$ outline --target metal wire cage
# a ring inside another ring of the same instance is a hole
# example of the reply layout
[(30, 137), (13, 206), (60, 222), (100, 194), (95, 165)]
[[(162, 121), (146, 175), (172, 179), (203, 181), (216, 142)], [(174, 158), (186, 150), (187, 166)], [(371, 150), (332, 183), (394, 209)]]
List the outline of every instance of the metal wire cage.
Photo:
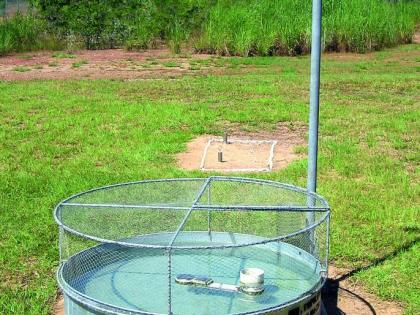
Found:
[[(329, 239), (329, 205), (323, 198), (304, 189), (271, 181), (229, 177), (210, 177), (206, 179), (170, 179), (143, 181), (103, 187), (73, 196), (61, 202), (55, 209), (55, 218), (59, 226), (60, 244), (60, 266), (57, 273), (58, 282), (65, 295), (68, 313), (78, 313), (69, 309), (83, 309), (86, 314), (238, 314), (265, 313), (280, 310), (311, 296), (321, 288), (327, 276)], [(185, 274), (199, 276), (221, 284), (239, 285), (239, 272), (245, 268), (259, 268), (265, 271), (264, 293), (253, 295), (201, 286), (182, 285), (176, 282), (178, 275)]]

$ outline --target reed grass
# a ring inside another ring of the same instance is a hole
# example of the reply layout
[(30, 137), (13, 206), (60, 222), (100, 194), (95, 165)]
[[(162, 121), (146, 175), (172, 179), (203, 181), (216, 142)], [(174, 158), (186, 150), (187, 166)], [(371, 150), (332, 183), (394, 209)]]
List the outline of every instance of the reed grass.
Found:
[[(55, 3), (37, 7), (39, 15), (30, 12), (25, 15), (19, 13), (15, 16), (0, 21), (0, 55), (5, 53), (46, 49), (56, 50), (75, 45), (72, 41), (80, 41), (89, 49), (107, 48), (119, 46), (125, 46), (128, 50), (154, 48), (165, 41), (173, 52), (179, 54), (182, 47), (193, 45), (196, 51), (229, 55), (297, 55), (309, 52), (311, 45), (311, 1), (293, 0), (172, 0), (163, 2), (156, 0), (151, 0), (141, 3), (133, 2), (133, 13), (121, 4), (109, 4), (86, 2), (84, 6), (68, 10)], [(323, 48), (327, 51), (344, 51), (363, 53), (410, 42), (417, 26), (420, 22), (420, 6), (417, 1), (403, 0), (323, 0)], [(93, 13), (102, 15), (104, 20), (93, 20), (88, 17)]]
[[(220, 0), (212, 9), (204, 26), (202, 34), (196, 39), (194, 45), (197, 51), (215, 53), (226, 55), (294, 55), (309, 52), (311, 44), (311, 1), (291, 0), (240, 0), (236, 1)], [(420, 20), (420, 6), (414, 2), (378, 0), (324, 0), (323, 5), (323, 46), (326, 51), (345, 51), (362, 53), (410, 42), (417, 24)]]
[(37, 50), (49, 49), (53, 50), (62, 48), (62, 43), (57, 36), (47, 29), (47, 25), (45, 21), (37, 17), (33, 13), (25, 14), (19, 13), (9, 18), (0, 19), (0, 56), (12, 52), (34, 51)]

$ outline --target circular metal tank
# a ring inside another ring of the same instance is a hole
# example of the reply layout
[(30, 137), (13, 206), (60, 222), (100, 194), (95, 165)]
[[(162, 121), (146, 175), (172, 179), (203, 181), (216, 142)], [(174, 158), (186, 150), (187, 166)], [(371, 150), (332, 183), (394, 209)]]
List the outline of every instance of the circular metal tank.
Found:
[[(212, 177), (205, 179), (183, 179), (146, 181), (110, 186), (73, 196), (59, 204), (55, 211), (55, 218), (59, 225), (61, 263), (57, 273), (58, 283), (65, 296), (65, 315), (99, 314), (319, 314), (321, 302), (319, 292), (327, 276), (329, 207), (324, 198), (297, 187), (269, 181), (228, 177)], [(215, 289), (206, 286), (180, 285), (174, 281), (178, 274), (189, 274), (209, 278), (216, 283), (238, 285), (240, 273), (245, 268), (258, 268), (264, 270), (264, 292), (258, 295)]]

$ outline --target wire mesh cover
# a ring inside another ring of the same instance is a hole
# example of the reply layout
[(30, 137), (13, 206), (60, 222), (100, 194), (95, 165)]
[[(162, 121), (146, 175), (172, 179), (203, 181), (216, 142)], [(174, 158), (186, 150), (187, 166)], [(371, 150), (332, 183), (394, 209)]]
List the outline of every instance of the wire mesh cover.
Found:
[[(104, 187), (71, 197), (58, 205), (54, 214), (60, 228), (60, 249), (61, 263), (58, 273), (58, 281), (67, 296), (93, 310), (113, 313), (166, 314), (233, 314), (256, 313), (279, 309), (296, 301), (307, 297), (322, 286), (326, 276), (328, 251), (329, 206), (323, 198), (296, 187), (269, 181), (226, 177), (211, 177), (207, 179), (184, 179), (147, 181)], [(265, 270), (264, 292), (260, 295), (252, 296), (246, 294), (178, 284), (174, 282), (177, 274), (189, 274), (210, 277), (214, 282), (238, 285), (240, 269), (255, 267)]]

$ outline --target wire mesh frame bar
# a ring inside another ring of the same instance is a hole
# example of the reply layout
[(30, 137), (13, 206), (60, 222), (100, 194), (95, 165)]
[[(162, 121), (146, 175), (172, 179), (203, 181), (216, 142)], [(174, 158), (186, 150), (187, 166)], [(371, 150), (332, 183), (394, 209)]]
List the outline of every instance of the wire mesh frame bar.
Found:
[[(291, 185), (268, 180), (254, 179), (238, 177), (216, 176), (211, 176), (212, 181), (222, 181), (248, 183), (281, 188), (301, 193), (314, 198), (322, 203), (324, 207), (314, 207), (280, 206), (234, 206), (232, 209), (230, 206), (198, 205), (193, 206), (195, 210), (213, 210), (222, 211), (235, 209), (249, 211), (279, 210), (284, 211), (300, 211), (305, 212), (319, 211), (328, 214), (330, 210), (329, 206), (326, 200), (317, 194), (296, 186)], [(160, 179), (137, 181), (119, 184), (110, 185), (97, 188), (84, 192), (76, 194), (64, 200), (55, 207), (54, 212), (54, 218), (59, 227), (68, 232), (83, 238), (103, 243), (115, 244), (128, 247), (145, 248), (159, 248), (168, 249), (168, 246), (161, 245), (137, 244), (120, 241), (105, 239), (83, 233), (72, 228), (63, 223), (60, 218), (61, 206), (88, 206), (89, 204), (70, 203), (69, 201), (73, 199), (95, 191), (105, 190), (117, 187), (127, 186), (137, 184), (144, 184), (149, 183), (179, 181), (203, 181), (206, 179), (200, 178), (181, 178), (179, 179)], [(324, 222), (326, 215), (322, 219), (309, 225), (305, 228), (292, 234), (284, 235), (258, 242), (244, 244), (205, 246), (173, 246), (173, 248), (182, 249), (210, 249), (239, 247), (262, 244), (273, 241), (280, 241), (292, 235), (298, 235), (309, 231)], [(121, 205), (125, 207), (144, 207), (140, 205)], [(95, 206), (102, 207), (106, 205), (94, 204)], [(183, 210), (188, 210), (191, 208), (186, 208)], [(205, 182), (210, 179), (208, 177)], [(120, 205), (113, 205), (116, 207)], [(163, 206), (157, 206), (158, 208)]]
[[(241, 177), (219, 176), (212, 176), (214, 181), (227, 181), (236, 182), (251, 183), (255, 184), (271, 186), (290, 190), (303, 193), (303, 194), (314, 197), (321, 202), (322, 202), (325, 207), (329, 208), (328, 202), (316, 193), (303, 188), (292, 185), (269, 180)], [(170, 178), (166, 179), (157, 179), (134, 181), (125, 183), (121, 183), (103, 186), (75, 194), (63, 200), (59, 205), (62, 204), (67, 203), (71, 200), (93, 192), (110, 189), (118, 187), (128, 186), (138, 184), (156, 183), (163, 182), (191, 181), (203, 181), (207, 178)]]
[[(68, 232), (81, 237), (92, 240), (104, 243), (118, 244), (119, 242), (108, 240), (85, 234), (73, 229), (66, 225), (61, 222), (61, 206), (78, 206), (82, 207), (91, 206), (105, 207), (107, 206), (111, 207), (136, 208), (143, 208), (142, 205), (115, 205), (107, 204), (109, 205), (92, 204), (92, 205), (81, 203), (74, 203), (68, 202), (74, 199), (94, 192), (106, 190), (114, 188), (140, 184), (154, 183), (167, 182), (178, 182), (199, 181), (203, 181), (203, 178), (172, 178), (167, 179), (156, 179), (142, 180), (108, 185), (92, 189), (79, 193), (70, 196), (59, 203), (54, 209), (53, 213), (54, 219), (60, 228)], [(185, 207), (184, 211), (187, 210), (191, 207)], [(61, 248), (61, 239), (59, 242)], [(123, 246), (130, 246), (127, 244)], [(144, 246), (145, 248), (150, 246)], [(123, 242), (119, 244), (122, 245)]]
[(87, 207), (98, 208), (119, 208), (140, 209), (160, 209), (181, 210), (188, 210), (192, 207), (187, 207), (173, 206), (166, 204), (157, 204), (143, 205), (111, 204), (106, 204), (84, 203), (62, 203), (63, 206)]
[(224, 181), (237, 182), (250, 183), (281, 188), (287, 189), (307, 195), (308, 197), (312, 197), (322, 203), (324, 207), (330, 209), (328, 202), (322, 197), (315, 192), (309, 191), (306, 189), (289, 184), (281, 183), (269, 180), (255, 179), (240, 177), (218, 176), (213, 176), (213, 181)]
[(65, 233), (63, 227), (61, 226), (59, 226), (59, 252), (60, 262), (64, 261), (63, 254), (62, 243), (63, 245), (64, 233)]
[[(210, 235), (211, 231), (211, 212), (209, 208), (207, 211), (208, 234), (209, 233)], [(210, 204), (211, 204), (211, 182), (209, 182), (208, 187), (207, 203)]]
[(327, 218), (326, 229), (326, 247), (325, 268), (325, 278), (329, 277), (328, 276), (329, 264), (329, 259), (328, 261), (330, 250), (330, 239), (329, 235), (330, 231), (330, 217), (331, 215), (329, 211)]
[(208, 177), (205, 181), (195, 199), (191, 207), (184, 217), (177, 229), (168, 245), (169, 249), (167, 250), (168, 256), (168, 314), (171, 315), (172, 313), (172, 256), (172, 248), (173, 244), (181, 231), (185, 225), (193, 210), (195, 206), (203, 195), (208, 186), (212, 179), (212, 177)]
[[(317, 200), (323, 204), (323, 207), (318, 207), (329, 209), (329, 205), (327, 201), (316, 193), (303, 188), (288, 184), (282, 183), (277, 182), (269, 180), (255, 179), (240, 177), (218, 176), (212, 176), (214, 181), (225, 181), (236, 182), (249, 183), (287, 189), (292, 191), (299, 192), (313, 198), (315, 200)], [(190, 181), (204, 181), (206, 178), (174, 178), (170, 179), (161, 179), (145, 180), (109, 185), (89, 190), (81, 193), (75, 194), (67, 198), (58, 204), (54, 211), (54, 217), (58, 225), (62, 224), (57, 215), (58, 213), (58, 209), (60, 205), (75, 205), (84, 206), (89, 204), (77, 203), (70, 203), (71, 200), (93, 192), (131, 185), (152, 183), (165, 182)], [(122, 205), (125, 207), (134, 207), (137, 205)], [(186, 207), (187, 210), (191, 207)]]
[(194, 210), (202, 210), (223, 211), (230, 211), (234, 210), (243, 211), (262, 211), (283, 212), (327, 212), (331, 209), (326, 208), (299, 206), (263, 206), (233, 205), (198, 205), (194, 207)]
[(169, 247), (171, 248), (175, 240), (184, 226), (188, 219), (192, 211), (194, 210), (195, 206), (198, 202), (204, 193), (209, 184), (212, 179), (212, 177), (210, 177), (206, 179), (206, 180), (200, 189), (200, 190), (195, 199), (191, 207), (184, 217), (182, 221), (175, 232), (173, 237), (169, 243)]
[[(291, 205), (281, 206), (265, 206), (243, 205), (219, 205), (203, 204), (201, 205), (195, 205), (193, 210), (201, 210), (224, 211), (238, 210), (243, 211), (276, 211), (299, 212), (306, 212), (310, 211), (317, 212), (326, 212), (330, 210), (326, 207), (306, 206), (295, 206)], [(114, 204), (102, 204), (80, 203), (62, 203), (61, 206), (66, 206), (100, 208), (118, 208), (139, 209), (178, 210), (190, 210), (192, 207), (184, 207), (165, 205), (154, 204), (148, 205), (136, 205)]]
[(328, 212), (324, 217), (317, 222), (312, 225), (308, 226), (301, 230), (274, 238), (267, 238), (261, 241), (245, 243), (225, 245), (198, 246), (180, 246), (178, 245), (170, 247), (167, 245), (154, 245), (144, 244), (130, 243), (122, 241), (115, 241), (87, 235), (71, 229), (63, 228), (65, 230), (70, 233), (83, 238), (106, 244), (113, 244), (131, 248), (142, 248), (165, 249), (173, 249), (184, 250), (188, 249), (193, 250), (217, 249), (238, 248), (257, 245), (261, 245), (273, 242), (277, 242), (285, 240), (292, 237), (306, 233), (314, 229), (318, 226), (324, 223), (328, 217)]
[(100, 187), (92, 189), (79, 193), (73, 195), (65, 199), (57, 206), (55, 210), (56, 210), (58, 206), (62, 204), (67, 203), (71, 200), (84, 195), (92, 193), (98, 191), (106, 190), (118, 187), (122, 187), (127, 186), (139, 184), (155, 183), (164, 182), (173, 182), (186, 181), (184, 182), (191, 181), (202, 181), (205, 179), (203, 178), (169, 178), (165, 179), (156, 179), (142, 180), (123, 183), (113, 184)]

